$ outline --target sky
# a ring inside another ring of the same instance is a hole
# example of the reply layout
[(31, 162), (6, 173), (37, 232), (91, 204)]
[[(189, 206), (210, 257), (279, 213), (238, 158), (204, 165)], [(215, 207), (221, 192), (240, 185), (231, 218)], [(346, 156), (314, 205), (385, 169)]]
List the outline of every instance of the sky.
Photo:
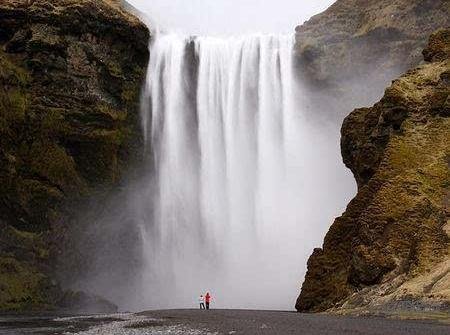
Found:
[(292, 33), (297, 25), (301, 24), (312, 16), (321, 12), (330, 6), (336, 0), (126, 0), (148, 16), (153, 26), (157, 25), (160, 30), (167, 32), (185, 33), (192, 35), (239, 35), (253, 33)]

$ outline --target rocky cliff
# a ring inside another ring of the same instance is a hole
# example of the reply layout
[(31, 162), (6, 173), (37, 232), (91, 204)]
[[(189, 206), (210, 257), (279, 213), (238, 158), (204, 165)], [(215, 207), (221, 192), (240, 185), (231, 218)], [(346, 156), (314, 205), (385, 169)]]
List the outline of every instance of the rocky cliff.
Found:
[(437, 29), (450, 26), (450, 2), (446, 0), (337, 0), (332, 6), (296, 29), (296, 48), (300, 78), (311, 91), (308, 96), (311, 110), (315, 115), (321, 114), (328, 119), (337, 117), (339, 121), (355, 107), (372, 104), (380, 98), (385, 88), (392, 80), (409, 69), (418, 65), (422, 60), (421, 52), (426, 45), (429, 35)]
[[(450, 311), (450, 303), (450, 112), (450, 29), (444, 29), (433, 34), (423, 54), (428, 63), (408, 72), (389, 87), (381, 101), (370, 108), (357, 109), (346, 118), (342, 128), (342, 152), (345, 164), (353, 171), (358, 184), (358, 193), (343, 215), (335, 221), (325, 239), (323, 248), (315, 250), (308, 262), (308, 271), (296, 307), (300, 311), (323, 311), (333, 308), (350, 311), (360, 311), (419, 310), (428, 309)], [(424, 1), (420, 3), (431, 5), (440, 1)]]
[[(139, 159), (140, 138), (138, 124), (138, 107), (140, 90), (148, 60), (149, 31), (144, 25), (121, 8), (117, 0), (7, 0), (0, 2), (0, 310), (15, 310), (52, 308), (59, 304), (66, 304), (55, 273), (55, 260), (66, 240), (67, 232), (75, 222), (77, 213), (94, 196), (101, 199), (118, 186), (134, 161)], [(80, 301), (82, 294), (69, 294), (70, 299)]]

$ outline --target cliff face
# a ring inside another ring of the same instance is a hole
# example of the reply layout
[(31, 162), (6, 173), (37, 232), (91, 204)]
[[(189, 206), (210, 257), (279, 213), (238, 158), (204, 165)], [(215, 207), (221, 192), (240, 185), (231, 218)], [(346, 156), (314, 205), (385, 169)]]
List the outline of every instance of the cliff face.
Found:
[(77, 0), (8, 0), (0, 2), (0, 310), (47, 308), (55, 306), (61, 298), (61, 290), (55, 278), (55, 261), (78, 210), (94, 195), (100, 199), (116, 188), (134, 160), (138, 159), (140, 138), (138, 124), (138, 115), (140, 88), (144, 79), (148, 58), (149, 30), (134, 17), (122, 10), (117, 1)]
[(310, 96), (310, 105), (313, 113), (326, 113), (326, 118), (337, 116), (343, 117), (355, 107), (374, 103), (380, 98), (386, 86), (394, 79), (409, 69), (418, 65), (422, 60), (421, 52), (426, 45), (429, 35), (438, 29), (450, 25), (450, 4), (448, 0), (338, 0), (324, 12), (315, 16), (303, 25), (296, 28), (296, 49), (298, 57), (299, 73), (306, 86), (311, 88)]
[(450, 29), (445, 29), (433, 34), (423, 54), (428, 63), (408, 72), (389, 87), (381, 101), (370, 108), (357, 109), (345, 119), (342, 129), (342, 152), (345, 164), (352, 170), (358, 183), (358, 193), (343, 215), (335, 221), (325, 239), (323, 248), (315, 250), (308, 262), (308, 270), (296, 308), (300, 311), (322, 311), (335, 307), (344, 310), (374, 311), (382, 309), (385, 313), (389, 308), (411, 310), (423, 307), (446, 310), (450, 309), (450, 145)]

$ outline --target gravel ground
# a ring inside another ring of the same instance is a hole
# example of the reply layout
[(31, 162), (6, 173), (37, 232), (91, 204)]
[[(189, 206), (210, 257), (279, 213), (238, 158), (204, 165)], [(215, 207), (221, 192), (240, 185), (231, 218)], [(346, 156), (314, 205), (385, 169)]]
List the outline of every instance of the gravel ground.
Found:
[(450, 335), (450, 323), (441, 323), (430, 321), (396, 320), (383, 318), (353, 317), (344, 317), (325, 315), (300, 314), (291, 312), (233, 310), (211, 310), (207, 311), (193, 310), (166, 310), (162, 311), (150, 311), (137, 314), (125, 314), (67, 317), (0, 317), (0, 335), (20, 335), (24, 334), (47, 335), (158, 335), (239, 335), (279, 335), (291, 334), (312, 335), (440, 335)]
[(380, 318), (354, 317), (343, 317), (326, 315), (300, 314), (293, 312), (253, 311), (231, 310), (211, 310), (207, 311), (191, 310), (171, 310), (169, 311), (156, 311), (139, 313), (143, 316), (166, 320), (172, 324), (183, 324), (193, 328), (208, 329), (210, 333), (225, 334), (242, 334), (246, 335), (261, 334), (281, 334), (324, 335), (396, 335), (411, 334), (436, 335), (441, 334), (450, 335), (450, 324), (427, 321), (399, 320)]

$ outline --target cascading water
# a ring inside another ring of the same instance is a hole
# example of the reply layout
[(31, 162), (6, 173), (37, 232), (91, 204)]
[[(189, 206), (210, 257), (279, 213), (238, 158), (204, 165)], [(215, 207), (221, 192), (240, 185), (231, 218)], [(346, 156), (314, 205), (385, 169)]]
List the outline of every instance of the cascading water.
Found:
[[(304, 265), (312, 248), (318, 245), (333, 217), (338, 214), (348, 199), (343, 198), (330, 208), (321, 208), (320, 204), (326, 202), (330, 192), (325, 189), (342, 172), (327, 174), (328, 169), (338, 162), (337, 148), (329, 145), (327, 134), (309, 126), (304, 116), (304, 103), (293, 73), (293, 36), (253, 36), (238, 38), (185, 38), (173, 35), (160, 35), (152, 44), (147, 83), (142, 102), (142, 124), (148, 156), (148, 176), (134, 210), (139, 215), (144, 247), (144, 261), (142, 294), (145, 306), (157, 308), (192, 307), (199, 294), (210, 291), (215, 298), (215, 306), (229, 308), (251, 308), (292, 309), (305, 270)], [(320, 175), (319, 180), (312, 181), (313, 174)]]

